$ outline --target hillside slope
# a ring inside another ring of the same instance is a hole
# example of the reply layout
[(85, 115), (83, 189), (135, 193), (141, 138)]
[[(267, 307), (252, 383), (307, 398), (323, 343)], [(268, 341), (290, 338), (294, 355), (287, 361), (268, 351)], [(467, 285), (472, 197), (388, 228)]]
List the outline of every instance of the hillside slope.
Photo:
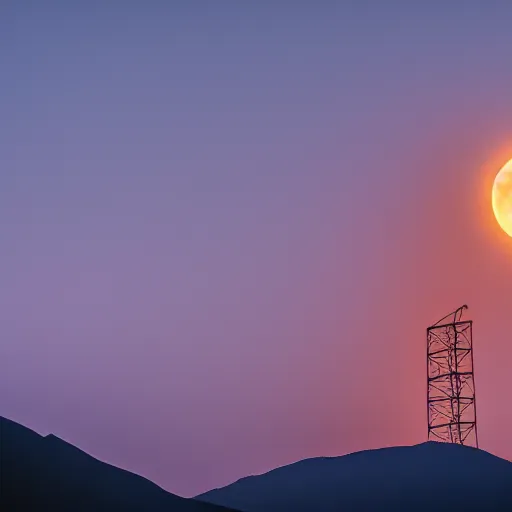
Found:
[(199, 500), (233, 507), (245, 512), (286, 512), (395, 511), (416, 511), (479, 510), (512, 511), (512, 463), (494, 456), (484, 451), (458, 445), (429, 442), (415, 446), (387, 448), (360, 452), (340, 457), (308, 459), (279, 468), (262, 475), (245, 478), (223, 488), (213, 490), (198, 496)]
[(88, 455), (77, 448), (52, 435), (44, 437), (10, 420), (0, 417), (0, 509), (12, 512), (18, 511), (29, 512), (72, 512), (91, 511), (147, 512), (226, 512), (225, 508), (198, 502), (171, 494), (144, 478), (102, 462)]

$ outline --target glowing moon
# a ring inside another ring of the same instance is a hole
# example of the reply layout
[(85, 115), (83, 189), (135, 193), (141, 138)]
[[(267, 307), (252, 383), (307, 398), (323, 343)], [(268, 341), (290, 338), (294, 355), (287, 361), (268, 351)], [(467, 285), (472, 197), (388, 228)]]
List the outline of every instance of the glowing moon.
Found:
[(512, 237), (512, 160), (509, 160), (501, 169), (495, 178), (492, 190), (492, 207), (498, 223), (505, 233)]

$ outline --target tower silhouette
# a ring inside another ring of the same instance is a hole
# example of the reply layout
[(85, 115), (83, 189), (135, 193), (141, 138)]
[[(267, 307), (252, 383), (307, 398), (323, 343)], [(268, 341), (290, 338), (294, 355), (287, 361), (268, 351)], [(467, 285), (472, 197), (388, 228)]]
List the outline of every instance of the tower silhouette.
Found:
[(474, 372), (473, 359), (472, 320), (462, 320), (463, 314), (468, 305), (464, 305), (427, 328), (427, 402), (428, 424), (428, 439), (478, 447)]

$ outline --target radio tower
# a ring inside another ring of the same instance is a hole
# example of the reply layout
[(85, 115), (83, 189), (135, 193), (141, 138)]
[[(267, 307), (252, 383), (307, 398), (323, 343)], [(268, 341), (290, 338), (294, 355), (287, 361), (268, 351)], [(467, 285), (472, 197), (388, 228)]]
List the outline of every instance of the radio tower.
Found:
[(435, 324), (427, 328), (427, 390), (428, 436), (429, 440), (454, 443), (478, 447), (476, 415), (475, 387), (473, 365), (472, 332), (472, 320), (462, 320), (463, 311), (468, 307), (464, 305), (455, 311), (444, 317)]

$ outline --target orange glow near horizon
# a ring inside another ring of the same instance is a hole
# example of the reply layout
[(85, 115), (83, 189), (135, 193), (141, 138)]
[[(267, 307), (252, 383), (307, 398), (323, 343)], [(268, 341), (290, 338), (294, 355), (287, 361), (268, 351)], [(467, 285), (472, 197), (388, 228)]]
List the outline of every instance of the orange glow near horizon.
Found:
[(492, 206), (496, 220), (505, 233), (512, 237), (512, 158), (503, 166), (495, 177), (492, 189)]

